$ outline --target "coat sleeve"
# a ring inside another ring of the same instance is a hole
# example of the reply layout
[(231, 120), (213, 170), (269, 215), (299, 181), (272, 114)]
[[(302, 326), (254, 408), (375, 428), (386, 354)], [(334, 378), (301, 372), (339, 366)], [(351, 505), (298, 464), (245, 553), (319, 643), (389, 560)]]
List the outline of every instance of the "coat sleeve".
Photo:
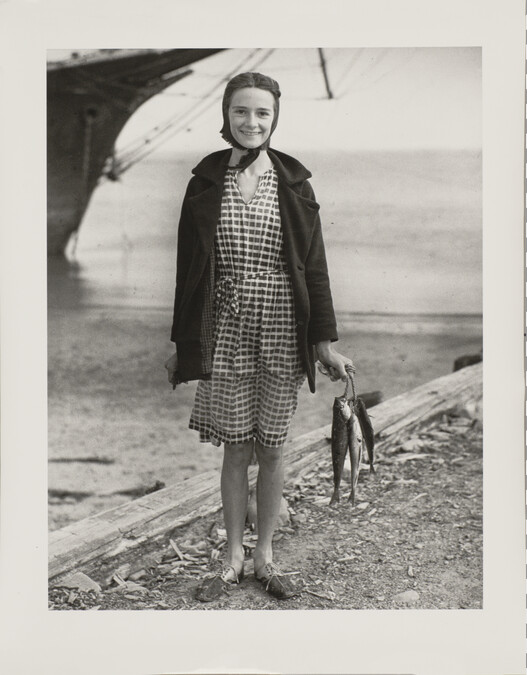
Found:
[(194, 234), (192, 228), (190, 212), (188, 204), (188, 199), (192, 192), (193, 178), (188, 184), (182, 205), (178, 228), (177, 241), (176, 274), (176, 283), (172, 326), (171, 335), (171, 341), (176, 342), (175, 335), (181, 307), (181, 301), (183, 294), (186, 281), (188, 277), (189, 270), (192, 257), (191, 253)]
[[(338, 341), (337, 327), (332, 298), (320, 218), (317, 212), (311, 243), (305, 263), (305, 275), (310, 304), (310, 316), (308, 330), (308, 340), (311, 345), (323, 341)], [(316, 201), (313, 189), (309, 181), (305, 181), (302, 192), (305, 198)]]

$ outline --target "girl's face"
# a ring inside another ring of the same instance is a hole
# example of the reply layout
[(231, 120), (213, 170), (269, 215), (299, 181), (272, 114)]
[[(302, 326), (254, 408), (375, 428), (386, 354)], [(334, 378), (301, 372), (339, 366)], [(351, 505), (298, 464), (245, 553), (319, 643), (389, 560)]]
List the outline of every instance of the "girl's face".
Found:
[(233, 95), (229, 107), (229, 120), (231, 132), (236, 141), (245, 148), (252, 149), (259, 147), (267, 140), (270, 134), (274, 115), (274, 98), (272, 92), (254, 87), (249, 87), (236, 90)]

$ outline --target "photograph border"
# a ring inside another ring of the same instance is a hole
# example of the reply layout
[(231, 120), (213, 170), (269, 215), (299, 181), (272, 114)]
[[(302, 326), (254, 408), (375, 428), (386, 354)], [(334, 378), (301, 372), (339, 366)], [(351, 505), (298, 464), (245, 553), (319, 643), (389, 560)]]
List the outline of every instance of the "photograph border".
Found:
[[(426, 0), (328, 2), (268, 1), (247, 24), (247, 5), (236, 0), (218, 6), (211, 2), (122, 2), (82, 4), (39, 0), (23, 5), (7, 3), (0, 7), (3, 66), (0, 75), (7, 103), (1, 112), (2, 223), (16, 223), (16, 229), (2, 227), (1, 311), (2, 443), (0, 558), (2, 610), (0, 662), (14, 674), (38, 668), (39, 673), (135, 673), (253, 672), (286, 673), (382, 673), (514, 675), (525, 670), (524, 450), (523, 311), (524, 239), (518, 220), (524, 218), (524, 79), (525, 18), (523, 5), (492, 0), (446, 0), (441, 4)], [(484, 438), (484, 609), (456, 610), (217, 612), (47, 612), (47, 435), (45, 117), (45, 56), (47, 48), (91, 47), (171, 47), (180, 36), (184, 46), (215, 46), (224, 40), (234, 47), (251, 43), (268, 46), (481, 46), (483, 50), (483, 110)]]

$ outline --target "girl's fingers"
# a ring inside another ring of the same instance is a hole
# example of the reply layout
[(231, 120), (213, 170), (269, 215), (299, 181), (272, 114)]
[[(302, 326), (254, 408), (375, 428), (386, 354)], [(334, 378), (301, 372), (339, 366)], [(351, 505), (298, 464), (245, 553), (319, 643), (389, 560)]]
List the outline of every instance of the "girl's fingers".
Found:
[(321, 373), (329, 377), (332, 382), (342, 381), (346, 381), (349, 372), (355, 372), (355, 367), (351, 361), (337, 363), (337, 365), (331, 365), (323, 364), (320, 360), (318, 363), (318, 368)]

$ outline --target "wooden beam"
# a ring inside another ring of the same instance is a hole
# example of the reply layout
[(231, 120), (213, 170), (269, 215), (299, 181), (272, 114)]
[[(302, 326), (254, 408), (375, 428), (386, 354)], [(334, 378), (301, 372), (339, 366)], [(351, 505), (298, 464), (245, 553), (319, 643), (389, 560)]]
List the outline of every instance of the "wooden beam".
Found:
[[(55, 581), (72, 570), (89, 571), (103, 560), (114, 558), (143, 544), (161, 538), (176, 528), (189, 524), (201, 517), (210, 516), (221, 508), (218, 471), (213, 470), (104, 512), (87, 518), (50, 533), (48, 578)], [(470, 401), (479, 401), (482, 397), (482, 364), (478, 364), (427, 383), (375, 406), (369, 410), (378, 440), (392, 439), (408, 432), (442, 414)], [(299, 437), (285, 447), (284, 456), (286, 481), (294, 480), (317, 465), (323, 451), (329, 452), (331, 425), (329, 424)], [(257, 467), (250, 467), (249, 478), (251, 487), (256, 481)]]

